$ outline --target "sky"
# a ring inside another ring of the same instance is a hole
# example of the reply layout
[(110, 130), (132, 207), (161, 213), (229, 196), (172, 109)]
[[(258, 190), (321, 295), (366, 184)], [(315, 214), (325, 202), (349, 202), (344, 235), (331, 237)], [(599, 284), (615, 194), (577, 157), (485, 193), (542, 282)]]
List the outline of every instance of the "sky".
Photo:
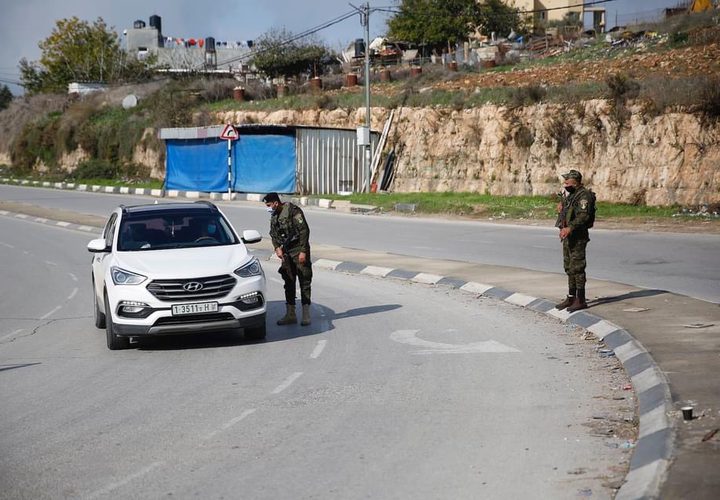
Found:
[[(75, 16), (90, 23), (100, 17), (120, 35), (124, 29), (132, 27), (134, 21), (140, 19), (149, 25), (149, 17), (154, 14), (161, 16), (163, 35), (184, 38), (203, 38), (211, 36), (217, 40), (240, 41), (253, 40), (270, 29), (283, 27), (295, 33), (302, 32), (353, 10), (346, 0), (217, 0), (209, 2), (205, 0), (0, 0), (0, 85), (6, 84), (15, 95), (23, 93), (21, 87), (10, 83), (19, 81), (18, 61), (23, 57), (36, 62), (40, 56), (39, 43), (50, 35), (57, 20)], [(680, 0), (614, 0), (601, 5), (606, 8), (608, 27), (613, 27), (616, 17), (619, 24), (625, 24), (637, 17), (643, 18), (655, 15), (664, 7), (677, 5)], [(353, 17), (318, 33), (318, 37), (337, 50), (346, 47), (350, 41), (365, 36), (358, 17)], [(378, 12), (370, 16), (371, 38), (385, 34), (388, 13)], [(397, 6), (398, 0), (370, 0), (371, 7)], [(364, 0), (354, 0), (353, 5), (360, 5)]]

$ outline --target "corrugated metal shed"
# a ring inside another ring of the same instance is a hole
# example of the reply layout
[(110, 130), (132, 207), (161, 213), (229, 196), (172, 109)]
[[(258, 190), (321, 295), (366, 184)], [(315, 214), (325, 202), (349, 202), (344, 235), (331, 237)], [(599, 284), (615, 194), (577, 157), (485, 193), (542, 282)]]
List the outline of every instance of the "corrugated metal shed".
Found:
[[(310, 128), (297, 128), (296, 136), (297, 146), (297, 173), (298, 191), (302, 194), (329, 194), (341, 192), (356, 192), (361, 190), (367, 181), (369, 166), (365, 166), (364, 149), (357, 146), (357, 134), (355, 130)], [(376, 148), (379, 138), (377, 133), (371, 133), (372, 148)]]
[[(331, 194), (341, 192), (358, 192), (369, 184), (369, 165), (366, 165), (364, 148), (357, 146), (357, 131), (353, 129), (338, 129), (300, 126), (252, 125), (236, 126), (241, 137), (245, 134), (255, 135), (278, 132), (295, 134), (296, 154), (296, 192), (303, 194)], [(204, 127), (174, 128), (159, 129), (159, 138), (166, 140), (190, 140), (218, 138), (225, 125)], [(380, 137), (377, 132), (371, 132), (371, 140), (373, 151), (377, 145)]]

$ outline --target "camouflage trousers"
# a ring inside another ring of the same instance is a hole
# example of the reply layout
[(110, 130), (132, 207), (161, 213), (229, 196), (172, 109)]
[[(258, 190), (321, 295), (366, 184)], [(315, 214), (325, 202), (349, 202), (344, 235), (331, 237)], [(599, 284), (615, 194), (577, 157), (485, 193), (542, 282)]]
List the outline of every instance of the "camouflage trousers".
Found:
[(570, 290), (581, 289), (585, 289), (586, 279), (586, 248), (590, 238), (583, 237), (575, 237), (571, 236), (563, 240), (563, 257), (564, 269), (568, 277), (568, 285)]
[(299, 282), (301, 293), (301, 304), (311, 304), (311, 298), (312, 268), (309, 251), (306, 257), (305, 265), (299, 262), (297, 253), (291, 254), (286, 254), (278, 271), (282, 277), (284, 282), (285, 298), (287, 304), (295, 304), (296, 294), (296, 277)]

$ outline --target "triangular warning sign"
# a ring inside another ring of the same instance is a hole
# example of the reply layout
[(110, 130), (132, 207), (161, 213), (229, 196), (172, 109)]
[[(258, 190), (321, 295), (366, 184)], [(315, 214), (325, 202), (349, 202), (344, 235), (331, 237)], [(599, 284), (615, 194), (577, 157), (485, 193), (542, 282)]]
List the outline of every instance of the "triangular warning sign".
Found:
[(237, 131), (231, 124), (227, 124), (223, 130), (219, 137), (222, 139), (230, 140), (234, 140), (238, 139), (239, 135)]

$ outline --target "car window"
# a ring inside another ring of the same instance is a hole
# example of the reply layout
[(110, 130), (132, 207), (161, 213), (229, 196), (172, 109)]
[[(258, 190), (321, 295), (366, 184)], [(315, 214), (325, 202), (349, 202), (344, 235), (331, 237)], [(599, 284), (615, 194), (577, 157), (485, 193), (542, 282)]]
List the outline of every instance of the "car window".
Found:
[(170, 249), (237, 244), (238, 240), (228, 223), (219, 213), (202, 212), (184, 213), (171, 212), (130, 214), (122, 219), (119, 235), (118, 250), (123, 251), (136, 251)]
[(114, 239), (114, 235), (117, 219), (117, 214), (113, 213), (108, 223), (104, 234), (106, 247), (112, 247)]

